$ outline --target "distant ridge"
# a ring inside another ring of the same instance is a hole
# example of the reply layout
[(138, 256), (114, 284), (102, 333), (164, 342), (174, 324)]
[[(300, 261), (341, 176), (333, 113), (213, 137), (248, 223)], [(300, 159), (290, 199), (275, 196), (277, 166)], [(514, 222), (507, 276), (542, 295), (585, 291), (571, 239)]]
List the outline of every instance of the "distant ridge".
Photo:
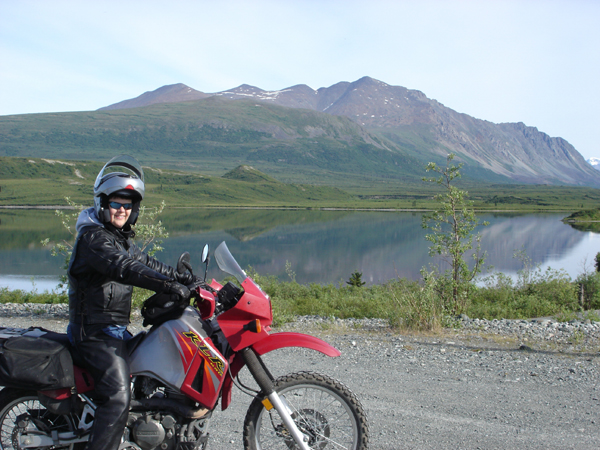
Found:
[(160, 103), (173, 103), (197, 100), (209, 97), (210, 95), (193, 89), (183, 84), (182, 83), (164, 86), (154, 91), (147, 92), (133, 99), (125, 100), (99, 109), (100, 111), (105, 110), (111, 110), (135, 108), (147, 106)]
[(181, 84), (166, 86), (132, 99), (108, 106), (102, 110), (110, 110), (149, 106), (158, 103), (173, 103), (217, 97), (233, 100), (253, 100), (296, 109), (306, 109), (348, 118), (364, 129), (365, 140), (387, 150), (400, 152), (417, 161), (443, 160), (448, 153), (455, 152), (471, 173), (486, 178), (492, 173), (519, 183), (585, 185), (600, 186), (600, 174), (563, 138), (551, 137), (535, 128), (521, 123), (496, 124), (459, 113), (426, 96), (422, 92), (388, 84), (370, 77), (363, 77), (354, 82), (341, 82), (317, 90), (302, 84), (275, 91), (268, 91), (246, 84), (221, 92), (206, 94)]

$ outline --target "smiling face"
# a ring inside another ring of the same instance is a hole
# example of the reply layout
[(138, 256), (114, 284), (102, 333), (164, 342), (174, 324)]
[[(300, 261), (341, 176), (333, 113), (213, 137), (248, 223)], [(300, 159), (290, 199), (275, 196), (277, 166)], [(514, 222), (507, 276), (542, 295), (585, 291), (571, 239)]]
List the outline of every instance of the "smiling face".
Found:
[(118, 209), (114, 209), (110, 204), (110, 202), (117, 202), (123, 204), (131, 204), (132, 200), (119, 197), (111, 197), (109, 200), (110, 222), (112, 225), (119, 229), (123, 228), (129, 218), (131, 213), (131, 209), (126, 209), (122, 206)]

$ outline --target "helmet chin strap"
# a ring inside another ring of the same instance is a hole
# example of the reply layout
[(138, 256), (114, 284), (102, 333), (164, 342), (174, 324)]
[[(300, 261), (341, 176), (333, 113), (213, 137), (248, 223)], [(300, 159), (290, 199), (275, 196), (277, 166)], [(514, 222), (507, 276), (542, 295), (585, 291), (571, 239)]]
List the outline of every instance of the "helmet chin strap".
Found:
[(110, 223), (110, 213), (108, 205), (108, 199), (105, 195), (101, 195), (100, 202), (100, 207), (98, 212), (98, 216), (99, 220), (103, 223)]

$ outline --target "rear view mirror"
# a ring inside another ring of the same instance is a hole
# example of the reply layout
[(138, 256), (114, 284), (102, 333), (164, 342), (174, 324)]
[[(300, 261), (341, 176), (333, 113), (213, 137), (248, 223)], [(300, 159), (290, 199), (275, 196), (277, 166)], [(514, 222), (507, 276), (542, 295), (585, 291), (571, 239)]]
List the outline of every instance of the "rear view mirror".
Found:
[(205, 268), (204, 281), (206, 281), (207, 274), (210, 257), (209, 256), (209, 246), (210, 245), (206, 244), (203, 248), (201, 257), (202, 259), (202, 264), (203, 262), (205, 264)]

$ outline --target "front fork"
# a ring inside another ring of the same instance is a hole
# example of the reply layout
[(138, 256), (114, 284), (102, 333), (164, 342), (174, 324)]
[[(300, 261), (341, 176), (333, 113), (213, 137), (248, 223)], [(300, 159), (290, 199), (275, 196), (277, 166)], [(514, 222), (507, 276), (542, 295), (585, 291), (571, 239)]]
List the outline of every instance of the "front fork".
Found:
[(241, 352), (244, 360), (248, 368), (264, 394), (266, 395), (272, 406), (276, 409), (294, 440), (299, 447), (304, 450), (311, 450), (307, 444), (309, 438), (299, 430), (291, 415), (290, 410), (286, 403), (278, 394), (275, 390), (272, 377), (268, 371), (264, 366), (256, 353), (250, 348), (246, 348)]

